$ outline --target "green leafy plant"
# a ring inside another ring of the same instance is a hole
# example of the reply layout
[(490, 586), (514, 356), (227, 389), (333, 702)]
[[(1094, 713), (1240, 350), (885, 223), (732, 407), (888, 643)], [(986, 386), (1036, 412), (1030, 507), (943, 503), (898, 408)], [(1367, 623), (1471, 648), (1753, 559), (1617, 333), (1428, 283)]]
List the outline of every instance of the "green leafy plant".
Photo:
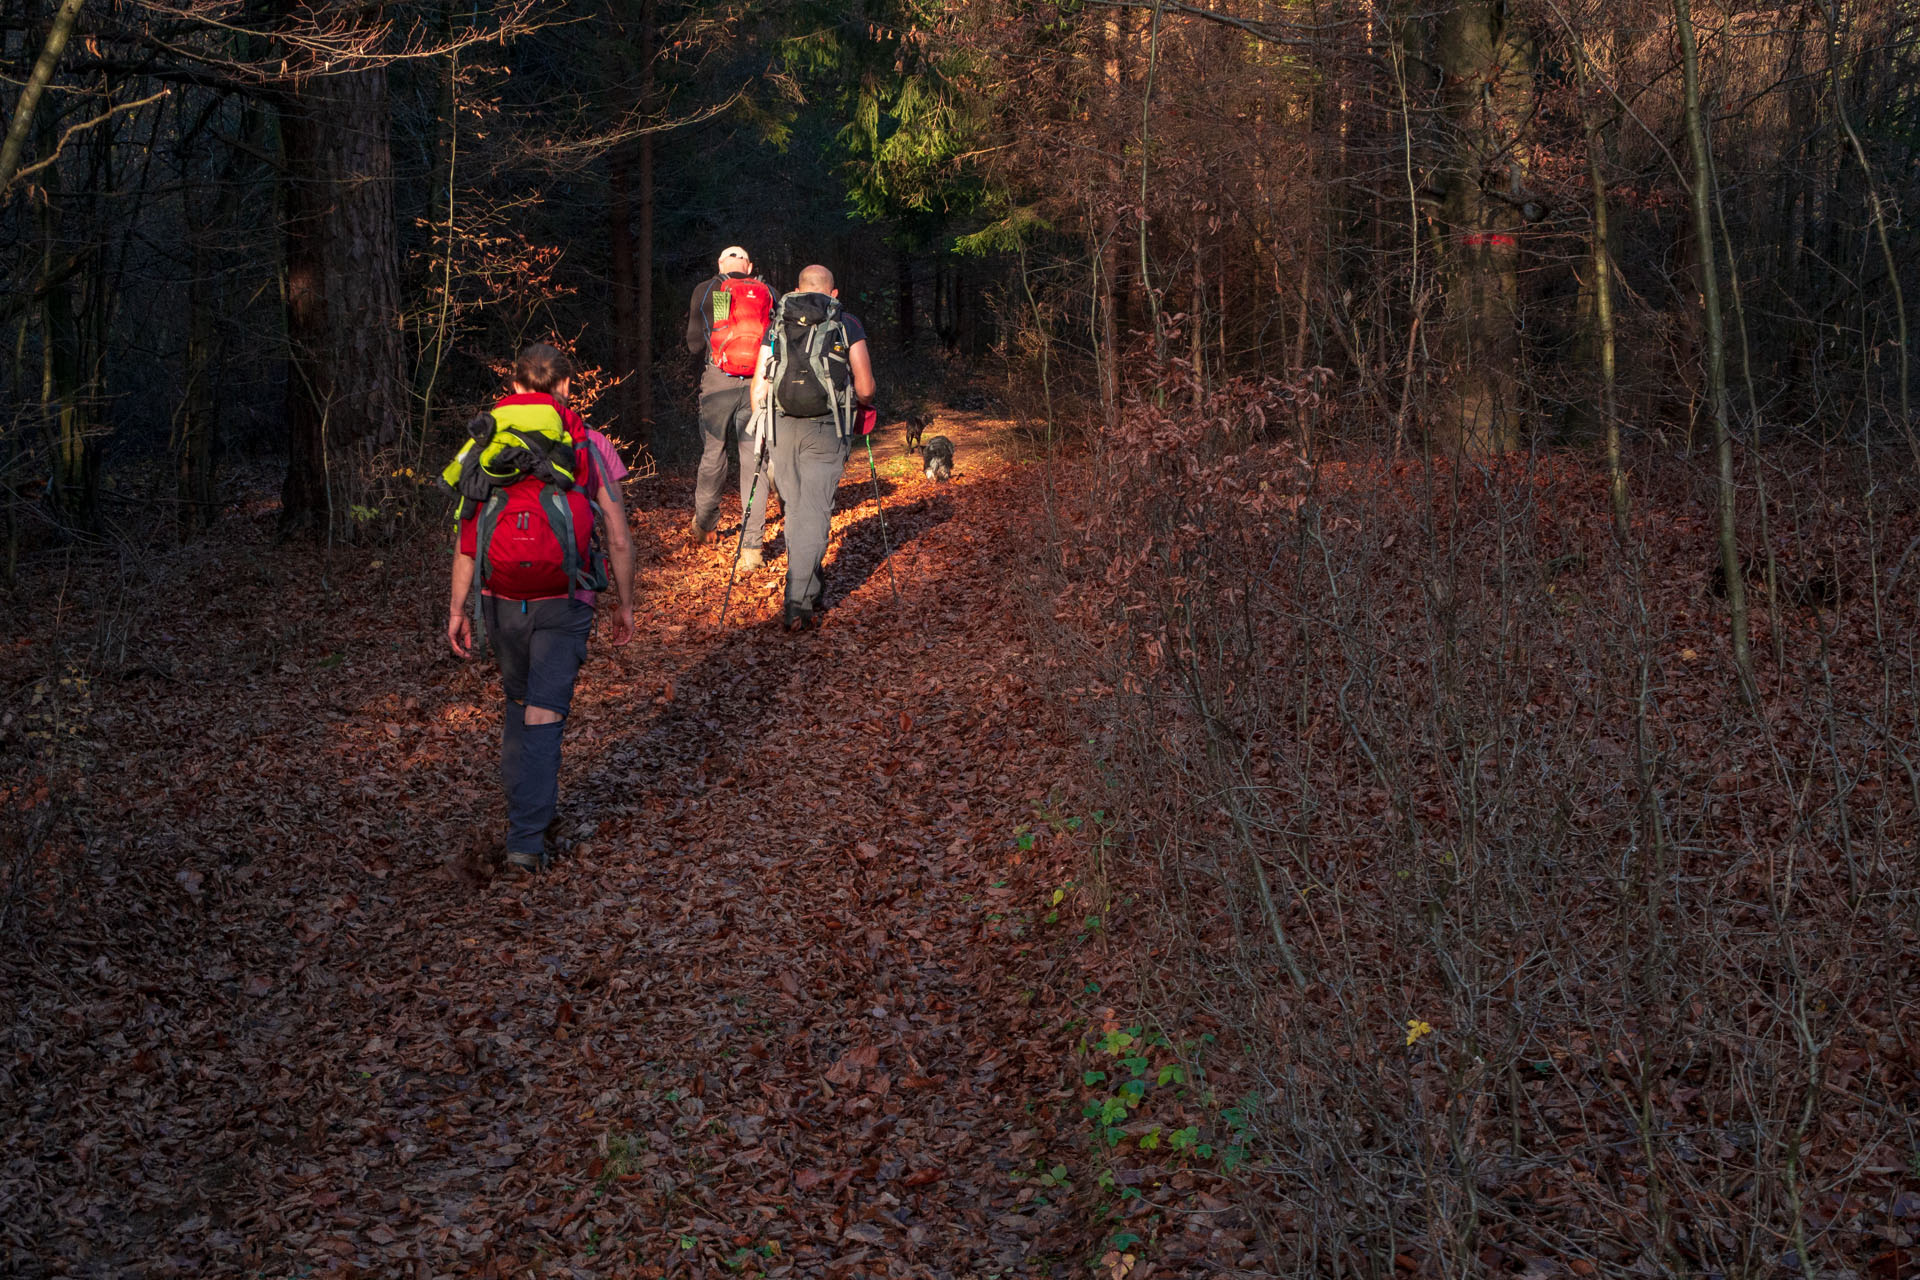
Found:
[(603, 1135), (600, 1144), (602, 1166), (598, 1181), (601, 1188), (638, 1170), (640, 1157), (647, 1148), (647, 1138), (640, 1134), (608, 1134)]

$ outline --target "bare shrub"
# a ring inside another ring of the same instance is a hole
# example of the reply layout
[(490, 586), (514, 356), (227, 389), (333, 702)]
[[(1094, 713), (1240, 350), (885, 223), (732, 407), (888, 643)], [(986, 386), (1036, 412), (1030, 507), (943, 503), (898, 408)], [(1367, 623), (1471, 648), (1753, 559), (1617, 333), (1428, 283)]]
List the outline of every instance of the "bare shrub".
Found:
[[(1912, 495), (1862, 497), (1847, 466), (1831, 458), (1772, 459), (1795, 482), (1772, 485), (1774, 528), (1818, 527), (1818, 546), (1784, 546), (1775, 620), (1783, 654), (1757, 707), (1740, 698), (1707, 580), (1709, 511), (1681, 466), (1644, 458), (1633, 543), (1613, 540), (1604, 474), (1582, 461), (1544, 454), (1487, 465), (1304, 455), (1290, 440), (1245, 445), (1232, 426), (1302, 392), (1241, 385), (1179, 415), (1136, 400), (1089, 469), (1090, 492), (1053, 611), (1077, 622), (1082, 656), (1112, 689), (1097, 727), (1127, 843), (1105, 866), (1129, 927), (1161, 956), (1136, 995), (1170, 1032), (1218, 1026), (1221, 1044), (1202, 1061), (1221, 1109), (1234, 1097), (1238, 1172), (1261, 1226), (1261, 1259), (1274, 1274), (1463, 1274), (1574, 1263), (1651, 1274), (1751, 1275), (1884, 1265), (1920, 1172), (1907, 1014), (1914, 1000), (1915, 714), (1910, 636), (1887, 620), (1914, 616), (1913, 574), (1886, 571), (1916, 532)], [(1811, 607), (1806, 593), (1822, 572), (1846, 585), (1834, 607)], [(1129, 1137), (1122, 1160), (1152, 1159)]]

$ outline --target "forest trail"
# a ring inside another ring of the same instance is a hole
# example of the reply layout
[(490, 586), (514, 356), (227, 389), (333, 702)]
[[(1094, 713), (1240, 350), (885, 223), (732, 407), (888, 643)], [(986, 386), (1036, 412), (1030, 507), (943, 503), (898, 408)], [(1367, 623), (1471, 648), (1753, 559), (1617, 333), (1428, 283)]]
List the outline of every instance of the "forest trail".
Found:
[(668, 478), (629, 486), (642, 564), (638, 639), (621, 651), (593, 641), (564, 751), (560, 862), (538, 880), (481, 866), (463, 832), (496, 829), (497, 689), (491, 667), (445, 654), (440, 548), (404, 567), (375, 553), (315, 575), (260, 534), (215, 556), (194, 599), (148, 597), (139, 623), (154, 639), (85, 705), (90, 827), (104, 880), (5, 975), (17, 994), (2, 1218), (15, 1273), (92, 1275), (625, 1275), (953, 1276), (1035, 1274), (1086, 1255), (1069, 1210), (1007, 1171), (1073, 1158), (1046, 1118), (1075, 1104), (1070, 1002), (1044, 951), (994, 922), (1041, 913), (1059, 879), (1013, 838), (1072, 764), (1072, 739), (1021, 622), (1040, 472), (994, 447), (995, 423), (943, 414), (961, 455), (953, 484), (928, 483), (890, 430), (878, 448), (900, 594), (890, 590), (864, 451), (855, 449), (837, 503), (825, 625), (795, 638), (776, 627), (784, 560), (737, 586), (727, 631), (714, 628), (731, 548), (683, 549), (688, 483)]

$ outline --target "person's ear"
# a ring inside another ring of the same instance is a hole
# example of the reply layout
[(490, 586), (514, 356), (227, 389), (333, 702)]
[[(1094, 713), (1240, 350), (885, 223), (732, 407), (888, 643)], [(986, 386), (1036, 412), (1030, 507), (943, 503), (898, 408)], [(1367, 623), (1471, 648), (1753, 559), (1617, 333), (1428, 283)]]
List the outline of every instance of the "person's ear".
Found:
[(830, 290), (830, 296), (837, 298), (839, 297), (839, 291), (837, 287), (835, 287)]
[(560, 378), (555, 385), (552, 393), (554, 398), (564, 401), (570, 399), (570, 377)]

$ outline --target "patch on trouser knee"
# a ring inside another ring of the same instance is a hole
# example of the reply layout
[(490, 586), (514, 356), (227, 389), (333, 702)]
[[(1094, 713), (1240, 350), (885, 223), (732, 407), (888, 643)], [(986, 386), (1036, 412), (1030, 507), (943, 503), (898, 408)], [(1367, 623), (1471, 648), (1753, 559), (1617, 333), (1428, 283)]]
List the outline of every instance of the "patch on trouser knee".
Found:
[(592, 608), (576, 600), (541, 602), (555, 607), (534, 632), (529, 643), (524, 702), (529, 706), (547, 709), (564, 718), (569, 712), (578, 672), (585, 659), (593, 615)]

